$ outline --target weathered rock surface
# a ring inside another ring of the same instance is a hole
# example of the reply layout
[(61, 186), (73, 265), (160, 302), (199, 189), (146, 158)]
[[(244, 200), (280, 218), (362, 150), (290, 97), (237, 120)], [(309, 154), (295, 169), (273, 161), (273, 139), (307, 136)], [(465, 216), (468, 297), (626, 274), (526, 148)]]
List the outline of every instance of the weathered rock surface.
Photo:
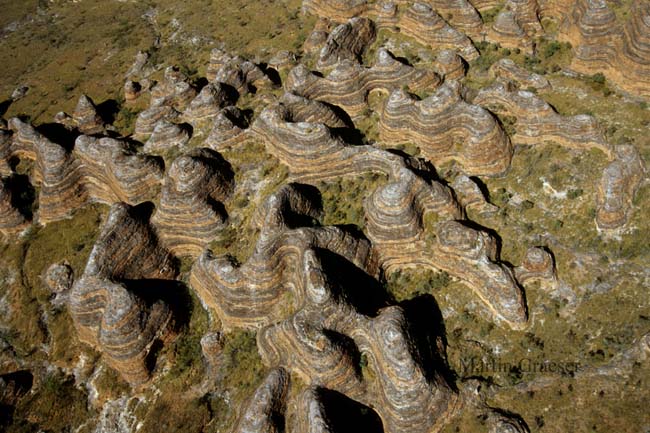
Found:
[(632, 145), (620, 145), (615, 148), (615, 158), (605, 169), (598, 186), (596, 221), (597, 226), (601, 229), (608, 230), (620, 228), (626, 224), (629, 218), (633, 207), (632, 202), (635, 193), (645, 175), (645, 167), (636, 148)]
[(198, 256), (204, 248), (222, 228), (227, 217), (224, 207), (222, 203), (233, 189), (233, 173), (228, 163), (217, 153), (207, 148), (193, 149), (187, 154), (176, 159), (171, 165), (165, 179), (159, 206), (152, 220), (158, 231), (162, 241), (168, 249), (177, 255), (185, 255)]
[(14, 205), (13, 196), (8, 184), (8, 180), (0, 177), (0, 234), (7, 235), (18, 233), (27, 227), (28, 221)]
[(220, 49), (216, 48), (211, 51), (210, 60), (207, 68), (206, 75), (207, 79), (212, 82), (219, 82), (228, 85), (235, 89), (241, 94), (255, 92), (257, 88), (265, 88), (272, 87), (274, 84), (270, 77), (256, 64), (239, 56), (233, 56)]
[(353, 18), (346, 23), (338, 26), (330, 33), (320, 53), (318, 64), (321, 67), (326, 67), (334, 65), (343, 60), (347, 60), (358, 61), (365, 50), (374, 40), (376, 36), (375, 24), (370, 20), (366, 18)]
[(527, 250), (523, 261), (521, 265), (515, 269), (515, 274), (518, 281), (523, 285), (531, 281), (541, 281), (549, 283), (553, 283), (557, 282), (557, 276), (555, 262), (553, 255), (547, 249), (539, 247), (532, 247)]
[(286, 408), (286, 401), (290, 378), (288, 372), (281, 368), (275, 368), (269, 373), (264, 381), (257, 389), (248, 404), (241, 419), (240, 419), (233, 433), (280, 433), (285, 431), (284, 415)]
[(522, 90), (518, 90), (511, 85), (497, 82), (491, 86), (481, 89), (473, 102), (479, 105), (491, 108), (498, 113), (516, 117), (515, 133), (511, 138), (514, 144), (535, 144), (545, 141), (552, 141), (569, 148), (582, 149), (597, 148), (610, 155), (611, 149), (604, 136), (603, 132), (595, 118), (589, 115), (563, 116), (559, 114), (543, 99), (531, 92)]
[(149, 138), (145, 143), (143, 150), (148, 153), (174, 148), (183, 148), (190, 139), (190, 135), (186, 128), (181, 125), (170, 122), (163, 118), (156, 123), (152, 132)]
[(299, 65), (290, 72), (285, 84), (285, 89), (289, 92), (308, 98), (326, 102), (341, 107), (353, 118), (362, 114), (367, 108), (367, 102), (368, 94), (373, 91), (389, 92), (407, 85), (413, 91), (434, 89), (441, 81), (435, 72), (423, 69), (418, 69), (400, 62), (388, 51), (384, 49), (379, 49), (376, 63), (370, 68), (363, 67), (352, 61), (342, 61), (325, 77), (321, 77), (310, 71), (303, 65)]
[(229, 106), (221, 110), (215, 117), (212, 124), (212, 127), (206, 140), (205, 145), (215, 150), (219, 150), (233, 145), (240, 144), (245, 140), (247, 136), (244, 132), (248, 127), (248, 120), (241, 110), (233, 106)]
[[(74, 284), (69, 300), (70, 312), (80, 340), (92, 346), (104, 355), (106, 361), (132, 385), (138, 385), (148, 380), (149, 372), (146, 360), (154, 341), (164, 341), (172, 335), (174, 319), (170, 307), (160, 299), (162, 280), (172, 279), (176, 274), (175, 264), (169, 252), (160, 246), (153, 228), (149, 225), (146, 207), (132, 207), (122, 202), (112, 205), (107, 219), (89, 257), (84, 273)], [(155, 286), (147, 284), (146, 280), (156, 280)]]
[(494, 117), (483, 108), (465, 102), (460, 95), (460, 85), (452, 81), (445, 83), (432, 95), (420, 101), (401, 89), (393, 91), (386, 103), (378, 125), (381, 141), (392, 145), (409, 142), (418, 146), (425, 157), (436, 165), (454, 159), (468, 175), (493, 175), (502, 173), (509, 168), (513, 151), (508, 138)]
[(155, 85), (151, 90), (151, 100), (150, 107), (163, 106), (168, 106), (182, 112), (192, 100), (196, 97), (197, 93), (193, 86), (189, 82), (187, 77), (178, 69), (171, 66), (165, 69), (163, 80)]
[(98, 138), (82, 135), (77, 138), (74, 149), (74, 155), (78, 158), (83, 176), (85, 189), (93, 200), (109, 204), (122, 201), (131, 204), (137, 204), (154, 198), (160, 190), (163, 174), (163, 167), (160, 159), (133, 151), (126, 142), (106, 137)]
[(13, 132), (11, 148), (6, 156), (16, 156), (36, 161), (32, 182), (40, 186), (39, 199), (38, 221), (42, 224), (68, 217), (72, 210), (79, 208), (87, 201), (88, 195), (84, 187), (84, 183), (81, 164), (68, 149), (51, 141), (42, 135), (32, 126), (16, 118), (9, 120), (9, 127)]
[(630, 11), (622, 25), (617, 20), (615, 14), (603, 0), (580, 0), (570, 4), (571, 9), (560, 30), (560, 38), (572, 44), (574, 56), (570, 67), (579, 72), (591, 75), (595, 71), (603, 71), (607, 77), (624, 90), (645, 97), (650, 97), (650, 4), (643, 0), (636, 0), (632, 2)]
[(328, 248), (372, 275), (378, 275), (379, 270), (368, 240), (358, 239), (337, 227), (291, 229), (285, 225), (300, 215), (316, 216), (319, 210), (314, 203), (300, 193), (298, 187), (290, 185), (269, 198), (264, 207), (264, 220), (256, 247), (250, 259), (236, 268), (228, 257), (214, 257), (210, 251), (204, 252), (195, 263), (191, 271), (190, 281), (203, 303), (216, 313), (225, 329), (240, 328), (257, 328), (283, 318), (286, 314), (289, 292), (295, 306), (299, 306), (304, 298), (304, 287), (289, 271), (307, 248)]
[(496, 61), (490, 68), (489, 71), (490, 76), (496, 78), (517, 83), (521, 87), (525, 89), (534, 88), (532, 89), (541, 90), (550, 88), (550, 84), (548, 80), (539, 74), (532, 73), (518, 66), (511, 59), (506, 58)]
[(78, 128), (83, 134), (97, 134), (103, 132), (104, 128), (104, 122), (97, 112), (97, 109), (93, 101), (87, 95), (81, 95), (79, 99), (73, 114), (72, 117)]
[(219, 114), (220, 110), (226, 106), (234, 104), (235, 100), (234, 96), (225, 86), (218, 82), (214, 82), (206, 85), (200, 92), (191, 102), (183, 114), (187, 121), (194, 125), (198, 122), (212, 119)]
[(70, 290), (74, 282), (74, 275), (73, 270), (69, 264), (66, 261), (52, 264), (47, 270), (44, 276), (44, 282), (48, 289), (55, 294), (60, 294)]

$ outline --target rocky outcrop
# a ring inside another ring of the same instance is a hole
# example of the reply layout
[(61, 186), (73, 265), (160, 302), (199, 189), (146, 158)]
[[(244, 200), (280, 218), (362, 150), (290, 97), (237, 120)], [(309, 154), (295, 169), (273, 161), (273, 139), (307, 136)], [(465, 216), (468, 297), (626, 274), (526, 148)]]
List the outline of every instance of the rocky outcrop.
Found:
[(135, 101), (140, 95), (142, 90), (142, 86), (137, 82), (129, 80), (126, 81), (123, 89), (124, 93), (125, 102), (130, 103)]
[(527, 325), (527, 309), (522, 291), (515, 279), (512, 269), (502, 263), (497, 255), (497, 246), (496, 239), (486, 232), (472, 228), (458, 221), (450, 220), (441, 222), (434, 228), (435, 232), (425, 228), (426, 211), (417, 212), (407, 207), (396, 185), (389, 185), (376, 191), (365, 203), (367, 222), (367, 234), (379, 253), (381, 264), (389, 271), (403, 267), (414, 266), (443, 270), (462, 281), (485, 303), (497, 320), (502, 320), (512, 328), (521, 329)]
[(296, 261), (300, 261), (304, 250), (311, 248), (326, 248), (345, 258), (371, 275), (378, 275), (379, 269), (367, 240), (359, 239), (336, 227), (291, 229), (286, 225), (300, 216), (316, 216), (320, 210), (315, 202), (302, 194), (299, 186), (291, 185), (268, 198), (260, 215), (261, 233), (252, 256), (246, 263), (236, 267), (228, 257), (214, 257), (209, 249), (199, 257), (192, 269), (190, 281), (202, 302), (218, 315), (225, 329), (240, 328), (257, 328), (278, 320), (286, 315), (286, 309), (301, 305), (304, 295), (302, 285), (290, 271)]
[(66, 261), (52, 264), (47, 270), (43, 278), (45, 285), (50, 291), (56, 295), (61, 294), (70, 290), (74, 282), (74, 273), (72, 267)]
[(154, 198), (160, 190), (163, 174), (163, 167), (162, 162), (159, 158), (137, 153), (124, 141), (106, 137), (98, 138), (83, 135), (78, 137), (75, 143), (74, 154), (79, 161), (84, 179), (84, 186), (92, 200), (110, 204), (122, 201), (131, 204), (137, 204)]
[(234, 106), (229, 106), (221, 110), (214, 118), (210, 132), (204, 144), (214, 150), (218, 150), (241, 143), (246, 140), (245, 130), (248, 128), (248, 120), (241, 110)]
[(370, 20), (366, 18), (353, 18), (346, 23), (338, 26), (330, 33), (323, 47), (320, 52), (320, 56), (318, 62), (319, 67), (325, 67), (332, 66), (343, 60), (359, 61), (366, 48), (373, 42), (376, 36), (375, 24)]
[(473, 102), (479, 105), (487, 107), (500, 114), (516, 117), (515, 134), (510, 138), (514, 144), (530, 144), (534, 145), (546, 141), (552, 141), (569, 148), (580, 149), (598, 148), (610, 156), (611, 150), (596, 119), (589, 115), (563, 116), (559, 114), (543, 99), (531, 92), (517, 89), (509, 84), (496, 83), (491, 86), (481, 89)]
[[(174, 320), (170, 306), (159, 297), (164, 290), (163, 281), (174, 277), (176, 273), (174, 262), (169, 252), (160, 246), (153, 229), (149, 224), (146, 206), (132, 207), (122, 202), (112, 205), (107, 219), (89, 257), (84, 273), (74, 284), (69, 299), (69, 309), (80, 340), (92, 346), (103, 354), (108, 364), (115, 369), (132, 385), (140, 385), (150, 377), (146, 359), (154, 342), (167, 340), (172, 334)], [(155, 284), (147, 284), (148, 279), (155, 280)]]
[(104, 131), (104, 122), (97, 112), (97, 109), (93, 101), (87, 95), (81, 95), (79, 99), (73, 114), (72, 117), (79, 130), (80, 131), (85, 134), (97, 134)]
[(156, 124), (149, 139), (145, 143), (143, 150), (148, 153), (174, 148), (181, 148), (185, 146), (190, 139), (190, 135), (186, 128), (180, 125), (161, 119)]
[(206, 85), (201, 91), (196, 98), (193, 99), (183, 114), (184, 118), (190, 123), (194, 125), (201, 121), (207, 121), (217, 116), (222, 108), (229, 105), (233, 105), (235, 101), (235, 97), (225, 86), (218, 82), (214, 82)]
[[(282, 104), (276, 104), (264, 110), (253, 125), (253, 131), (263, 137), (269, 152), (289, 167), (291, 178), (309, 182), (359, 174), (363, 172), (380, 172), (388, 175), (388, 182), (370, 193), (365, 205), (368, 236), (377, 250), (383, 267), (395, 269), (406, 266), (422, 265), (444, 270), (467, 283), (492, 310), (496, 317), (503, 319), (513, 327), (525, 326), (527, 316), (523, 295), (512, 274), (512, 270), (500, 263), (496, 253), (496, 240), (486, 233), (458, 224), (447, 230), (446, 226), (439, 226), (436, 235), (429, 230), (425, 230), (424, 220), (429, 213), (447, 220), (462, 218), (462, 213), (450, 190), (436, 181), (425, 180), (416, 173), (427, 170), (414, 161), (371, 146), (349, 146), (324, 124), (303, 122)], [(427, 243), (429, 238), (436, 238), (437, 244)]]
[(493, 175), (502, 173), (509, 168), (513, 151), (508, 138), (494, 117), (485, 109), (465, 102), (460, 95), (460, 84), (452, 81), (444, 84), (432, 95), (422, 100), (417, 99), (403, 90), (395, 90), (390, 96), (384, 108), (378, 125), (380, 138), (384, 142), (391, 145), (410, 142), (418, 146), (425, 157), (437, 165), (449, 160), (455, 160), (468, 175)]
[(248, 404), (242, 416), (234, 430), (234, 433), (280, 433), (285, 431), (285, 419), (286, 401), (288, 392), (290, 377), (287, 371), (282, 368), (275, 368), (270, 372), (262, 383), (257, 389)]
[(635, 193), (645, 175), (645, 167), (636, 148), (632, 145), (620, 145), (615, 148), (615, 158), (605, 169), (598, 186), (596, 221), (597, 227), (606, 231), (623, 227), (627, 222), (633, 209), (632, 202)]
[(502, 10), (497, 16), (492, 26), (488, 31), (488, 38), (506, 48), (520, 48), (529, 54), (533, 52), (534, 42), (528, 37), (523, 29), (518, 23), (514, 12), (510, 10)]
[(461, 57), (455, 52), (451, 50), (443, 50), (438, 53), (434, 66), (434, 70), (446, 81), (451, 80), (459, 80), (465, 77), (466, 69), (465, 65)]
[(85, 188), (81, 165), (69, 149), (51, 141), (42, 135), (32, 126), (16, 118), (9, 120), (9, 127), (13, 132), (11, 147), (9, 154), (33, 160), (36, 162), (31, 182), (40, 186), (39, 198), (38, 221), (43, 224), (69, 217), (71, 212), (86, 203), (89, 198)]
[(629, 14), (623, 23), (619, 23), (614, 13), (603, 0), (581, 0), (574, 3), (571, 11), (560, 30), (560, 38), (572, 44), (574, 57), (570, 67), (579, 72), (591, 75), (595, 71), (601, 71), (618, 86), (631, 93), (650, 98), (650, 4), (642, 0), (636, 0), (631, 3)]
[(14, 205), (13, 195), (9, 187), (7, 179), (0, 177), (0, 234), (7, 235), (18, 233), (27, 227), (28, 221)]
[(518, 281), (523, 285), (533, 281), (540, 281), (552, 284), (557, 282), (557, 276), (555, 262), (553, 255), (547, 249), (540, 247), (532, 247), (527, 250), (523, 261), (521, 265), (515, 269), (515, 274)]
[(303, 65), (299, 65), (290, 72), (285, 84), (285, 89), (289, 92), (308, 98), (326, 102), (341, 107), (353, 118), (361, 115), (368, 107), (367, 102), (368, 94), (373, 91), (380, 91), (386, 93), (407, 85), (412, 91), (427, 90), (432, 90), (439, 84), (440, 78), (434, 72), (423, 69), (418, 69), (400, 62), (388, 51), (384, 49), (379, 49), (376, 64), (369, 68), (365, 68), (352, 61), (342, 61), (325, 77), (321, 77), (310, 71)]
[(211, 53), (209, 62), (206, 73), (207, 79), (212, 82), (219, 82), (227, 85), (237, 90), (240, 94), (253, 93), (259, 88), (271, 88), (274, 84), (267, 74), (257, 64), (238, 56), (232, 56), (221, 49), (215, 48)]
[(188, 78), (177, 68), (171, 66), (165, 69), (162, 81), (156, 84), (151, 90), (151, 100), (150, 107), (164, 106), (168, 106), (182, 112), (192, 100), (197, 96), (197, 92), (189, 82)]
[[(302, 269), (296, 271), (304, 278), (305, 294), (304, 307), (282, 322), (261, 329), (258, 339), (260, 352), (265, 363), (283, 365), (310, 385), (331, 389), (351, 397), (376, 411), (383, 422), (386, 432), (420, 432), (437, 431), (447, 422), (459, 399), (439, 373), (431, 370), (427, 377), (415, 340), (410, 333), (408, 320), (403, 310), (396, 306), (382, 308), (374, 318), (359, 313), (346, 299), (346, 293), (350, 288), (333, 284), (316, 251), (310, 250), (303, 255)], [(368, 364), (377, 374), (371, 377), (360, 375), (355, 364), (355, 358), (360, 352), (367, 356)], [(317, 415), (310, 411), (310, 417), (302, 422), (323, 428), (329, 424), (330, 416)], [(311, 393), (312, 401), (310, 408), (328, 411), (326, 403), (317, 397), (321, 392)]]
[[(456, 50), (465, 60), (470, 61), (478, 58), (479, 54), (469, 38), (464, 34), (448, 24), (432, 7), (424, 3), (415, 3), (407, 7), (403, 12), (382, 10), (382, 14), (388, 12), (386, 16), (378, 13), (377, 20), (381, 29), (386, 22), (386, 26), (394, 25), (400, 29), (400, 33), (413, 38), (422, 44), (428, 46), (433, 50), (449, 49)], [(479, 23), (468, 23), (469, 27)]]
[(548, 80), (540, 75), (535, 73), (532, 73), (516, 65), (515, 62), (507, 58), (499, 60), (492, 65), (489, 70), (490, 77), (513, 82), (518, 84), (521, 88), (528, 89), (542, 90), (551, 88)]
[[(470, 40), (465, 34), (448, 24), (434, 9), (430, 4), (418, 2), (412, 3), (403, 1), (372, 3), (362, 0), (339, 0), (335, 1), (317, 0), (304, 0), (303, 5), (303, 10), (315, 15), (340, 23), (355, 17), (364, 17), (374, 20), (378, 29), (385, 29), (391, 31), (398, 29), (400, 33), (413, 38), (420, 43), (429, 47), (433, 50), (450, 49), (455, 50), (468, 61), (478, 58), (478, 52)], [(477, 34), (481, 24), (480, 17), (476, 11), (468, 2), (460, 0), (450, 1), (436, 1), (434, 7), (438, 8), (447, 17), (451, 16), (452, 23), (472, 35)]]
[(180, 113), (170, 106), (153, 106), (139, 113), (136, 119), (134, 130), (134, 135), (137, 137), (145, 137), (153, 133), (154, 130), (157, 123), (164, 120), (165, 121), (172, 122), (180, 117)]
[(466, 209), (474, 209), (480, 213), (489, 214), (496, 212), (498, 207), (488, 202), (483, 192), (474, 180), (464, 175), (459, 175), (451, 185), (460, 204)]
[(207, 148), (200, 148), (176, 159), (171, 165), (165, 179), (159, 207), (151, 221), (158, 230), (161, 240), (168, 249), (177, 255), (198, 256), (206, 245), (211, 241), (222, 228), (227, 217), (224, 207), (222, 203), (233, 189), (233, 173), (228, 163), (217, 153)]

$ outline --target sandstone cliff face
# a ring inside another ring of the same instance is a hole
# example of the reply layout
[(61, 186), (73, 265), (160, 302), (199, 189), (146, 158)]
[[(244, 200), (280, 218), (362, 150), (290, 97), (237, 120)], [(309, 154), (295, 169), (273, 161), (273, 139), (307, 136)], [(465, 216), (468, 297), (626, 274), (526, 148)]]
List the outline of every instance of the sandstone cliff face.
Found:
[(107, 362), (121, 374), (124, 379), (134, 386), (149, 380), (147, 357), (154, 342), (167, 340), (172, 334), (174, 320), (171, 309), (149, 285), (145, 284), (147, 280), (158, 281), (172, 279), (176, 274), (175, 266), (172, 255), (160, 245), (143, 206), (133, 207), (123, 203), (117, 203), (111, 207), (107, 220), (89, 258), (83, 275), (74, 283), (69, 300), (69, 308), (80, 340), (92, 346), (104, 355)]

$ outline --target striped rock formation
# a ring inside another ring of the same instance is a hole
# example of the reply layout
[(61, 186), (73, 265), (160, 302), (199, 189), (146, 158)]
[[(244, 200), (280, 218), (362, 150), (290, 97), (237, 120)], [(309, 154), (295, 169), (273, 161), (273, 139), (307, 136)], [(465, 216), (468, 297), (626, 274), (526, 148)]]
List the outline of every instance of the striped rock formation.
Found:
[[(280, 102), (267, 107), (253, 124), (252, 131), (264, 140), (268, 152), (277, 158), (288, 167), (292, 179), (311, 182), (348, 176), (355, 176), (363, 173), (374, 172), (387, 175), (390, 181), (416, 201), (415, 208), (422, 209), (430, 209), (448, 218), (459, 218), (461, 212), (450, 190), (438, 182), (421, 177), (416, 173), (428, 171), (425, 165), (419, 160), (408, 158), (371, 146), (350, 146), (324, 123), (308, 122), (311, 113), (295, 103), (285, 105)], [(315, 109), (316, 105), (310, 104), (311, 110)], [(326, 119), (325, 114), (319, 117)]]
[(466, 209), (476, 209), (479, 213), (483, 213), (487, 214), (496, 212), (498, 207), (488, 202), (483, 192), (474, 180), (464, 175), (459, 175), (451, 185), (460, 204)]
[(137, 116), (134, 129), (134, 136), (139, 137), (145, 137), (153, 133), (154, 130), (157, 123), (163, 120), (165, 121), (172, 122), (180, 117), (180, 113), (170, 106), (153, 106), (142, 111)]
[(550, 89), (550, 82), (545, 78), (538, 74), (530, 72), (518, 66), (511, 59), (505, 58), (499, 60), (492, 65), (489, 70), (489, 74), (491, 78), (495, 78), (516, 83), (521, 87), (525, 89), (532, 88), (537, 90)]
[(375, 24), (370, 20), (366, 18), (353, 18), (346, 23), (338, 26), (329, 34), (325, 43), (320, 52), (318, 63), (318, 67), (325, 67), (332, 66), (343, 60), (359, 61), (366, 48), (373, 42), (376, 36)]
[(376, 18), (379, 28), (395, 26), (400, 29), (400, 33), (413, 38), (424, 45), (430, 46), (432, 50), (451, 49), (456, 51), (467, 61), (475, 60), (480, 55), (469, 38), (460, 31), (451, 26), (430, 6), (424, 3), (414, 3), (407, 7), (389, 6), (379, 11)]
[(137, 82), (129, 80), (125, 82), (123, 90), (124, 94), (125, 102), (130, 103), (135, 101), (141, 94), (142, 90), (142, 86)]
[(0, 177), (0, 234), (5, 235), (11, 235), (19, 232), (26, 228), (28, 224), (28, 221), (14, 205), (13, 195), (9, 187), (7, 179)]
[(13, 156), (30, 159), (36, 162), (31, 182), (40, 187), (39, 197), (38, 222), (44, 224), (69, 217), (72, 211), (82, 206), (88, 199), (88, 195), (83, 185), (84, 181), (80, 162), (75, 158), (71, 151), (41, 135), (34, 127), (16, 118), (9, 119), (9, 127), (13, 132), (11, 147), (6, 156)]
[(557, 275), (554, 257), (547, 249), (539, 247), (532, 247), (527, 250), (523, 261), (521, 265), (515, 269), (515, 274), (519, 282), (523, 285), (533, 281), (540, 281), (549, 283), (553, 283), (557, 282)]
[(471, 228), (460, 221), (448, 220), (441, 222), (433, 229), (427, 229), (424, 223), (426, 216), (426, 209), (418, 211), (410, 208), (397, 184), (389, 184), (366, 199), (366, 233), (378, 252), (383, 268), (389, 271), (396, 269), (415, 266), (445, 271), (466, 284), (485, 304), (496, 319), (503, 321), (515, 329), (521, 329), (527, 325), (527, 309), (523, 293), (514, 276), (512, 269), (502, 263), (497, 255), (497, 242), (489, 233)]
[(560, 115), (543, 99), (529, 91), (518, 90), (512, 85), (497, 82), (491, 86), (482, 88), (472, 102), (489, 108), (500, 114), (512, 116), (516, 118), (515, 134), (510, 138), (514, 144), (537, 144), (544, 141), (552, 141), (569, 148), (582, 149), (597, 148), (611, 156), (611, 150), (597, 121), (594, 117), (587, 115), (565, 116)]
[(79, 162), (83, 179), (83, 185), (93, 200), (109, 204), (120, 202), (135, 204), (154, 199), (160, 190), (164, 170), (162, 161), (158, 158), (147, 155), (137, 153), (124, 141), (106, 137), (98, 138), (82, 135), (76, 139), (73, 153)]
[(456, 160), (467, 175), (494, 175), (502, 173), (509, 168), (513, 151), (508, 138), (494, 117), (485, 109), (465, 102), (460, 94), (460, 86), (456, 81), (445, 82), (433, 95), (420, 100), (400, 89), (393, 92), (388, 99), (382, 113), (378, 124), (380, 139), (387, 144), (392, 145), (410, 142), (419, 147), (423, 156), (437, 165), (449, 160)]
[(442, 50), (437, 55), (435, 63), (433, 67), (437, 74), (444, 78), (445, 81), (452, 80), (460, 80), (465, 77), (466, 69), (465, 65), (461, 57), (452, 50)]
[(161, 106), (170, 106), (177, 110), (182, 111), (197, 95), (196, 91), (189, 82), (187, 77), (177, 68), (170, 66), (165, 69), (163, 80), (155, 85), (151, 90), (151, 98), (150, 107)]
[[(308, 384), (340, 392), (375, 410), (379, 414), (386, 432), (423, 432), (438, 431), (455, 411), (459, 398), (437, 371), (425, 373), (424, 357), (410, 332), (408, 319), (401, 307), (393, 306), (382, 308), (375, 317), (365, 316), (349, 303), (347, 291), (354, 288), (332, 282), (316, 250), (309, 250), (304, 253), (301, 269), (294, 270), (304, 279), (305, 297), (302, 308), (285, 320), (262, 329), (258, 335), (258, 347), (266, 364), (284, 366)], [(360, 374), (355, 360), (361, 353), (367, 357), (369, 365), (376, 373), (372, 378)], [(327, 420), (329, 416), (315, 416), (311, 416), (302, 423), (312, 424)], [(327, 406), (323, 405), (322, 410), (327, 412)], [(313, 398), (321, 393), (312, 393)]]
[(86, 95), (81, 95), (72, 116), (73, 119), (80, 132), (87, 134), (97, 134), (104, 131), (104, 122), (97, 112), (94, 102)]
[(180, 125), (161, 119), (156, 123), (152, 132), (149, 138), (145, 143), (143, 150), (148, 153), (179, 147), (184, 147), (190, 139), (190, 135), (186, 128)]
[(223, 227), (227, 215), (222, 203), (233, 189), (233, 173), (227, 162), (217, 153), (207, 148), (193, 149), (187, 154), (176, 159), (171, 165), (165, 179), (159, 206), (152, 220), (164, 245), (177, 256), (187, 255), (198, 256), (204, 248)]
[(243, 112), (238, 108), (234, 106), (229, 106), (221, 110), (214, 118), (210, 132), (204, 144), (210, 148), (218, 150), (241, 143), (245, 140), (247, 136), (244, 132), (248, 127), (248, 121)]
[[(482, 19), (477, 11), (470, 1), (466, 0), (429, 0), (424, 3), (430, 4), (432, 8), (452, 26), (465, 34), (473, 38), (479, 36), (482, 24)], [(412, 2), (405, 0), (399, 0), (394, 3), (403, 4), (407, 4)]]
[[(109, 365), (120, 373), (124, 379), (133, 385), (142, 384), (150, 378), (146, 360), (155, 341), (166, 341), (173, 333), (173, 316), (170, 307), (160, 299), (162, 280), (173, 279), (176, 273), (173, 257), (160, 245), (153, 229), (148, 222), (147, 212), (144, 206), (132, 207), (122, 202), (112, 205), (106, 221), (89, 257), (84, 273), (75, 283), (69, 296), (69, 308), (79, 339), (101, 352)], [(156, 280), (155, 284), (147, 284), (147, 280)]]
[(497, 43), (506, 48), (520, 48), (529, 54), (533, 52), (534, 42), (528, 37), (523, 29), (518, 23), (514, 12), (510, 10), (502, 10), (497, 16), (493, 24), (487, 34), (488, 39)]
[[(413, 3), (403, 1), (374, 3), (362, 0), (303, 0), (303, 9), (309, 13), (340, 23), (345, 22), (354, 17), (366, 17), (375, 21), (377, 28), (392, 31), (398, 31), (402, 34), (413, 38), (420, 43), (429, 47), (433, 50), (450, 49), (457, 51), (465, 60), (470, 61), (478, 58), (479, 54), (469, 38), (465, 34), (448, 24), (434, 9), (431, 5), (419, 2)], [(452, 2), (446, 1), (436, 1), (436, 6), (440, 7), (440, 12), (447, 16), (452, 15), (452, 23), (465, 30), (470, 34), (476, 34), (481, 24), (479, 15), (471, 5), (465, 1), (457, 0)]]
[(635, 193), (645, 175), (645, 168), (638, 151), (633, 145), (620, 145), (615, 148), (615, 158), (605, 169), (598, 186), (596, 221), (597, 227), (606, 231), (623, 227), (627, 222), (633, 209), (632, 202)]
[(7, 130), (0, 127), (0, 176), (10, 176), (13, 172), (10, 162), (12, 155), (12, 147), (13, 142), (12, 137), (12, 132)]
[(412, 91), (431, 90), (438, 86), (440, 79), (434, 72), (423, 69), (418, 69), (400, 62), (388, 51), (384, 49), (379, 49), (376, 63), (370, 68), (364, 67), (352, 61), (341, 61), (325, 78), (309, 71), (305, 65), (299, 65), (291, 71), (285, 83), (285, 90), (307, 98), (326, 102), (341, 107), (353, 118), (361, 115), (368, 107), (367, 100), (369, 93), (373, 91), (389, 92), (407, 85)]
[(295, 263), (301, 262), (304, 251), (310, 248), (327, 249), (342, 257), (370, 275), (378, 276), (379, 269), (368, 241), (357, 238), (337, 227), (310, 228), (306, 227), (291, 229), (291, 222), (317, 216), (320, 210), (312, 198), (305, 196), (298, 185), (289, 185), (268, 198), (261, 212), (263, 221), (259, 221), (261, 233), (252, 256), (246, 263), (236, 268), (228, 257), (214, 257), (208, 249), (197, 260), (192, 268), (190, 282), (203, 304), (218, 315), (224, 329), (242, 328), (255, 329), (286, 317), (287, 308), (299, 307), (304, 299), (304, 289), (292, 272)]
[(650, 3), (643, 0), (635, 0), (631, 2), (629, 14), (623, 23), (617, 22), (616, 14), (610, 9), (604, 0), (579, 0), (572, 4), (571, 12), (560, 29), (559, 38), (572, 44), (574, 56), (570, 67), (579, 72), (590, 75), (597, 71), (601, 71), (613, 82), (625, 91), (644, 97), (650, 97)]
[(212, 82), (219, 82), (228, 85), (235, 89), (241, 94), (245, 94), (250, 92), (254, 93), (257, 88), (268, 88), (273, 86), (274, 84), (267, 74), (256, 64), (239, 56), (232, 56), (221, 49), (215, 48), (211, 53), (209, 62), (206, 73), (207, 79)]
[(221, 109), (226, 106), (233, 105), (236, 99), (232, 93), (222, 84), (218, 82), (213, 82), (204, 86), (198, 95), (190, 103), (186, 110), (184, 111), (183, 116), (188, 122), (194, 125), (201, 121), (206, 121), (211, 119), (218, 115)]
[(248, 403), (242, 417), (233, 431), (233, 433), (280, 433), (285, 431), (285, 418), (286, 402), (290, 379), (288, 372), (282, 368), (276, 368), (271, 370), (261, 385), (257, 388), (254, 394)]

